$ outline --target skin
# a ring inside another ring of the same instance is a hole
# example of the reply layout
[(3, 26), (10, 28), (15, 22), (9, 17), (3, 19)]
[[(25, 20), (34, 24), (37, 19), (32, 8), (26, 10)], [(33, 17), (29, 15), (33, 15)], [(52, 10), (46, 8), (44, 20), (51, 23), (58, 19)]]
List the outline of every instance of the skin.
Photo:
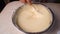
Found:
[(31, 4), (31, 0), (20, 0), (21, 2)]

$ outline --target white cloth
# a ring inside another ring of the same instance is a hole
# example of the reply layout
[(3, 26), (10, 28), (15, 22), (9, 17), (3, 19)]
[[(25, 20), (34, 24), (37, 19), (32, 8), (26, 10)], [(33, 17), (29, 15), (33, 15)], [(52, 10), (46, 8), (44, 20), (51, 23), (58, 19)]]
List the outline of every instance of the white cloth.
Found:
[(16, 10), (17, 9), (24, 4), (19, 1), (13, 1), (15, 2), (8, 3), (0, 14), (0, 34), (25, 34), (25, 33), (21, 31), (14, 26), (12, 22), (12, 17), (14, 13)]

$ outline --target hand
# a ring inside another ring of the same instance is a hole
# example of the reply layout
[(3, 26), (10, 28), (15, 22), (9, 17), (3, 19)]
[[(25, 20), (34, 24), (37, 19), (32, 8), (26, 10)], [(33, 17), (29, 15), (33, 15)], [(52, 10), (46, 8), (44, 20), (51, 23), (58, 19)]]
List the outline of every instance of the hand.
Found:
[(31, 0), (20, 0), (21, 2), (31, 4)]

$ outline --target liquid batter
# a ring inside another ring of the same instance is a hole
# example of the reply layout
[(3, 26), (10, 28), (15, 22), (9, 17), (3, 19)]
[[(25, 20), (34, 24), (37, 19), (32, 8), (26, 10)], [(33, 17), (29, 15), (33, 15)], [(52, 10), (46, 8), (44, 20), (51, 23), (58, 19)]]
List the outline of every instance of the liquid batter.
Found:
[[(22, 7), (21, 8), (20, 10), (19, 8), (18, 15), (18, 24), (25, 32), (29, 32), (33, 33), (40, 32), (44, 31), (49, 28), (52, 23), (52, 19), (53, 21), (52, 16), (52, 15), (49, 9), (42, 5), (38, 4), (32, 4), (33, 6), (31, 6), (27, 4)], [(34, 6), (35, 8), (32, 7)]]

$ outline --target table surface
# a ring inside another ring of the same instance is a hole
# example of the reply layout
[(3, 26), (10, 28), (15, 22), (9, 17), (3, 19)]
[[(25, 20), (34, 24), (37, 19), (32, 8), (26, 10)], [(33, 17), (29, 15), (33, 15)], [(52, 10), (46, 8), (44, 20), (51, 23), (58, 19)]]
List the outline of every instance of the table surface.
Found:
[[(5, 7), (0, 14), (0, 34), (25, 34), (25, 33), (21, 31), (14, 26), (12, 21), (12, 17), (15, 12), (20, 6), (25, 5), (19, 1), (13, 1), (15, 2), (8, 3)], [(54, 23), (50, 30), (49, 30), (44, 33), (41, 34), (60, 34), (60, 4), (58, 3), (42, 3), (51, 9), (54, 14), (54, 22), (52, 23)]]

